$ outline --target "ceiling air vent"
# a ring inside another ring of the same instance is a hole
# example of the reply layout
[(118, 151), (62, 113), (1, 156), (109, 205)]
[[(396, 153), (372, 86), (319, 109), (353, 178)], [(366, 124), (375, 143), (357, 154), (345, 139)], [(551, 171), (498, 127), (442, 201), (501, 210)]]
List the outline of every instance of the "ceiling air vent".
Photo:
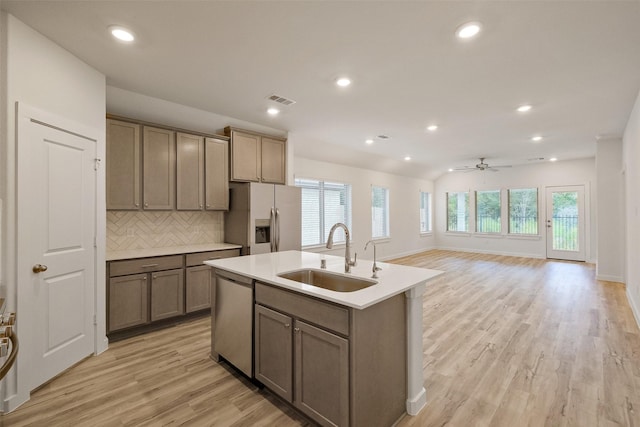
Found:
[(271, 95), (266, 98), (277, 103), (287, 106), (288, 106), (293, 104), (297, 102), (295, 101), (276, 94)]
[(380, 139), (385, 140), (392, 138), (390, 136), (383, 134), (376, 136)]

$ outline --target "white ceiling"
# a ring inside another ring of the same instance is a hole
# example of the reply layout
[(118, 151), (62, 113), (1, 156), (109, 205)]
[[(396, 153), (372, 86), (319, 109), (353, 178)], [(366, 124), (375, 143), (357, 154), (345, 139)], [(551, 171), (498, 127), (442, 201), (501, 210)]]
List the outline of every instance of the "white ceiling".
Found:
[[(374, 1), (310, 2), (240, 1), (2, 1), (2, 7), (106, 75), (109, 85), (296, 134), (296, 155), (334, 161), (429, 178), (436, 177), (451, 167), (473, 165), (481, 155), (490, 164), (525, 164), (536, 157), (567, 159), (593, 157), (597, 135), (621, 136), (640, 87), (640, 1), (453, 1), (431, 2)], [(483, 31), (477, 39), (461, 42), (453, 36), (458, 25), (471, 20), (483, 23)], [(133, 29), (138, 40), (130, 46), (112, 41), (106, 28), (115, 23)], [(275, 118), (267, 116), (268, 95), (275, 93), (298, 101)], [(354, 82), (348, 89), (335, 86), (335, 78), (347, 74)], [(528, 114), (514, 112), (523, 102), (534, 106)], [(425, 130), (432, 122), (441, 127), (434, 133)], [(540, 144), (529, 141), (533, 135), (545, 136)], [(382, 142), (374, 137), (383, 133), (392, 139)], [(370, 137), (376, 141), (371, 147), (363, 142)], [(409, 163), (402, 160), (406, 154), (413, 158)]]

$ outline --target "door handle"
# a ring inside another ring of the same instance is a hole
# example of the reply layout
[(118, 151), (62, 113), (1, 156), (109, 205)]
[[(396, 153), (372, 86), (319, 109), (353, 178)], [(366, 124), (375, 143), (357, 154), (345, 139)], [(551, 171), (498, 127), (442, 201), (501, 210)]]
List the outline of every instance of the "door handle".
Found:
[(35, 264), (32, 269), (32, 270), (34, 273), (38, 273), (42, 272), (47, 271), (48, 267), (46, 265), (36, 264)]

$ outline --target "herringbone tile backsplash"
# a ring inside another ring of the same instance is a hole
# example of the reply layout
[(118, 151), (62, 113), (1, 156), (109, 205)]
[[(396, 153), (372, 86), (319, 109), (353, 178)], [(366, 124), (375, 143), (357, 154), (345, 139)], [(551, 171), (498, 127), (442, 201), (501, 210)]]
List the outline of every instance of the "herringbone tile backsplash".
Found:
[(224, 242), (224, 212), (178, 211), (107, 211), (107, 250), (111, 251), (135, 249), (142, 249), (178, 246), (191, 244), (220, 243)]

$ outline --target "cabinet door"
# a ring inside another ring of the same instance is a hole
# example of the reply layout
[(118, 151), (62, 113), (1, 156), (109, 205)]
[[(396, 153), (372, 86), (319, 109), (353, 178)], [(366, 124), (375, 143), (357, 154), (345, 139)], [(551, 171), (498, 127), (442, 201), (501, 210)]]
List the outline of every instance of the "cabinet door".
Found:
[(300, 321), (296, 320), (294, 324), (295, 348), (295, 394), (294, 405), (311, 418), (323, 425), (331, 425), (344, 426), (348, 425), (349, 409), (349, 401), (348, 340)]
[(184, 314), (184, 288), (183, 269), (173, 270), (151, 273), (152, 278), (151, 283), (151, 321), (154, 321), (179, 315)]
[(110, 332), (129, 327), (148, 323), (148, 287), (147, 274), (138, 274), (134, 275), (118, 277), (109, 279), (108, 295), (109, 299), (108, 304), (109, 308), (108, 317), (108, 331)]
[(231, 181), (248, 181), (259, 182), (260, 178), (260, 143), (261, 137), (256, 135), (242, 133), (234, 131), (232, 132), (231, 147)]
[(176, 134), (176, 196), (177, 210), (203, 210), (204, 188), (204, 137), (181, 133)]
[(211, 281), (211, 267), (204, 265), (205, 266), (190, 267), (186, 269), (186, 281), (185, 286), (186, 290), (185, 295), (186, 300), (185, 302), (186, 312), (188, 313), (212, 307), (211, 306), (211, 289), (210, 285)]
[(113, 120), (107, 120), (106, 165), (106, 209), (123, 210), (137, 210), (140, 206), (140, 126), (135, 124)]
[(266, 183), (285, 184), (286, 176), (286, 145), (285, 141), (270, 138), (266, 137), (262, 137), (261, 144), (261, 180)]
[(149, 127), (143, 127), (143, 193), (144, 209), (155, 210), (172, 210), (175, 206), (175, 175), (176, 171), (175, 152), (175, 136), (174, 132), (168, 130)]
[(229, 165), (228, 141), (211, 138), (206, 138), (205, 143), (205, 192), (206, 210), (228, 210), (229, 206), (229, 186), (228, 163)]
[(290, 402), (292, 401), (292, 335), (291, 330), (292, 318), (259, 305), (255, 305), (255, 332), (254, 336), (255, 366), (255, 378), (281, 397)]

